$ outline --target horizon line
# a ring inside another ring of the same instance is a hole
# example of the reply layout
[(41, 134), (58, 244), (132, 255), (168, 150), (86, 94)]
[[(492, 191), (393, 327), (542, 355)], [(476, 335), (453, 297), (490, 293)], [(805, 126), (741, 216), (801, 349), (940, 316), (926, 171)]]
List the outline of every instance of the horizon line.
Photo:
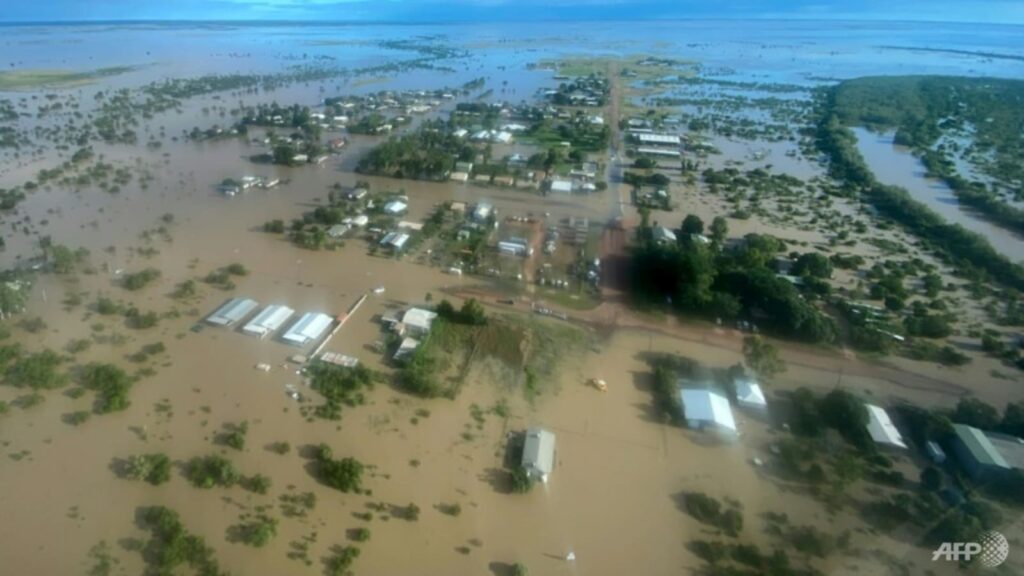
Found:
[(1004, 26), (1024, 26), (1024, 22), (1003, 22), (956, 20), (923, 20), (868, 18), (831, 18), (816, 16), (788, 15), (780, 16), (754, 16), (734, 17), (726, 16), (704, 17), (663, 17), (571, 19), (567, 18), (528, 18), (445, 20), (380, 20), (358, 19), (343, 20), (337, 19), (255, 18), (223, 19), (164, 19), (156, 18), (49, 20), (0, 20), (0, 26), (104, 25), (153, 24), (209, 24), (266, 25), (311, 24), (332, 25), (438, 25), (483, 24), (518, 22), (565, 23), (648, 22), (720, 21), (790, 21), (797, 20), (805, 22), (918, 24), (958, 24)]

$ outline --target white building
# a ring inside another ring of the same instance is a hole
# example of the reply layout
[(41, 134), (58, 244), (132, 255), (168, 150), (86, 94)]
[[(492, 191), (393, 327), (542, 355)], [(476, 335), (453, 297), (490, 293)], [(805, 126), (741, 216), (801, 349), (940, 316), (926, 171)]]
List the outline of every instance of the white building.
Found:
[(396, 232), (391, 232), (384, 236), (380, 243), (383, 246), (388, 247), (396, 251), (402, 250), (410, 238), (410, 235), (406, 233)]
[(436, 312), (418, 308), (410, 308), (401, 316), (401, 321), (405, 326), (407, 331), (414, 335), (424, 335), (430, 332), (432, 323), (437, 316)]
[(671, 230), (662, 226), (655, 226), (652, 231), (655, 241), (661, 243), (673, 243), (677, 242), (677, 237), (674, 231)]
[(763, 413), (767, 412), (767, 402), (762, 389), (758, 383), (748, 378), (741, 378), (735, 382), (737, 404), (741, 407), (748, 409), (755, 412)]
[(259, 314), (243, 327), (243, 332), (256, 336), (262, 339), (274, 333), (294, 314), (294, 310), (284, 305), (269, 305), (260, 312)]
[(679, 393), (683, 406), (684, 418), (688, 427), (694, 429), (715, 431), (727, 436), (735, 436), (738, 431), (732, 411), (726, 397), (720, 393), (706, 389), (694, 388), (682, 388)]
[(552, 181), (550, 187), (551, 192), (556, 193), (563, 193), (568, 194), (572, 193), (573, 189), (573, 185), (572, 181), (568, 180), (557, 179)]
[(258, 304), (255, 300), (244, 298), (233, 298), (224, 304), (207, 317), (206, 321), (211, 324), (228, 327), (232, 326), (241, 320), (256, 308)]
[(504, 241), (499, 241), (498, 246), (499, 253), (515, 256), (528, 256), (532, 255), (533, 251), (523, 239), (512, 238)]
[(870, 404), (865, 404), (868, 414), (869, 420), (867, 426), (868, 432), (874, 442), (882, 447), (905, 449), (908, 448), (899, 431), (892, 422), (889, 416), (885, 410), (878, 406)]
[(329, 237), (334, 238), (339, 238), (349, 231), (349, 226), (345, 224), (336, 224), (327, 229), (326, 233)]
[(330, 326), (333, 321), (331, 317), (325, 314), (321, 313), (310, 312), (305, 314), (284, 333), (282, 339), (287, 343), (299, 346), (303, 346), (319, 339)]
[(634, 135), (638, 142), (645, 145), (662, 146), (678, 146), (680, 143), (680, 138), (678, 135), (649, 133), (640, 133)]
[(538, 427), (533, 427), (527, 430), (521, 464), (529, 476), (534, 479), (546, 483), (554, 468), (555, 442), (555, 435), (551, 432)]
[(420, 343), (418, 340), (410, 337), (405, 337), (396, 351), (393, 356), (394, 360), (399, 361), (409, 357), (413, 354), (418, 347)]
[(465, 172), (457, 172), (450, 173), (449, 179), (453, 181), (460, 182), (467, 182), (469, 179), (469, 174)]
[(384, 210), (385, 212), (392, 215), (396, 215), (404, 213), (407, 210), (408, 206), (405, 202), (398, 200), (393, 200), (384, 205)]

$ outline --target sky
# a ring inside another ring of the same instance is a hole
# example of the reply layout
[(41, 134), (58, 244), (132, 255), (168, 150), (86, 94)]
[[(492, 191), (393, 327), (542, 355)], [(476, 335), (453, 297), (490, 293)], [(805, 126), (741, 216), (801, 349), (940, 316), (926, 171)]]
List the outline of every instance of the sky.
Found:
[(519, 21), (535, 19), (556, 20), (605, 20), (683, 18), (749, 18), (943, 21), (950, 22), (987, 22), (1007, 24), (1024, 24), (1024, 0), (226, 0), (225, 0), (0, 0), (0, 21), (15, 22), (36, 21), (131, 20), (296, 20), (437, 22), (458, 21)]

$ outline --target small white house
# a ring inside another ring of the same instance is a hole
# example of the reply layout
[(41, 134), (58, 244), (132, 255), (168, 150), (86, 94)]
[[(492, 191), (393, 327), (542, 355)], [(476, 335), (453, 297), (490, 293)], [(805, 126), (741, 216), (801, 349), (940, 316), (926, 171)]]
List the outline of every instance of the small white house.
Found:
[(554, 467), (555, 441), (555, 435), (551, 432), (538, 427), (533, 427), (527, 430), (521, 464), (531, 478), (546, 483)]
[(727, 398), (723, 395), (711, 390), (699, 388), (681, 388), (680, 395), (683, 406), (684, 418), (689, 428), (700, 430), (707, 430), (719, 433), (726, 437), (736, 436), (738, 431), (732, 411)]
[(906, 449), (907, 446), (899, 431), (893, 423), (885, 410), (878, 406), (870, 404), (865, 404), (868, 414), (869, 420), (867, 426), (868, 432), (874, 442), (881, 447), (891, 448)]
[(767, 402), (762, 389), (759, 384), (748, 378), (740, 378), (735, 383), (737, 405), (752, 412), (763, 414), (767, 412)]
[(550, 189), (552, 193), (558, 193), (571, 194), (573, 190), (573, 185), (572, 181), (568, 180), (556, 179), (551, 182)]
[(652, 231), (653, 232), (654, 240), (659, 243), (677, 243), (677, 237), (674, 231), (659, 225), (654, 227)]
[(403, 213), (407, 210), (408, 206), (405, 202), (398, 200), (394, 200), (387, 203), (383, 208), (386, 213), (392, 215), (398, 215)]
[(408, 332), (414, 335), (424, 335), (430, 332), (432, 323), (437, 316), (436, 312), (418, 308), (411, 308), (402, 315), (401, 321), (405, 326)]

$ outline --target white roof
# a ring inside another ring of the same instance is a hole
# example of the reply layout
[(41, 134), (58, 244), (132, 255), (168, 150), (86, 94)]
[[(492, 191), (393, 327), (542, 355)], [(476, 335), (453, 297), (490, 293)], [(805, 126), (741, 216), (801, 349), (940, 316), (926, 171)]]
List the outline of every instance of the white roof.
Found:
[(636, 135), (636, 137), (641, 143), (650, 144), (677, 145), (680, 141), (679, 135), (663, 134), (651, 134), (641, 133)]
[(265, 308), (247, 324), (242, 329), (246, 333), (263, 337), (276, 331), (294, 314), (294, 310), (284, 305), (270, 305)]
[(384, 237), (381, 241), (381, 245), (388, 245), (397, 250), (401, 250), (410, 238), (410, 234), (395, 232), (391, 232)]
[(348, 231), (349, 227), (344, 224), (337, 224), (332, 226), (326, 231), (327, 235), (333, 238), (340, 237), (344, 235)]
[(433, 320), (437, 317), (436, 313), (432, 311), (416, 308), (411, 308), (402, 315), (402, 323), (409, 327), (416, 328), (425, 331), (429, 331)]
[(764, 394), (758, 383), (748, 379), (741, 379), (736, 382), (736, 387), (737, 403), (755, 407), (765, 407), (767, 404)]
[(707, 422), (735, 432), (737, 428), (728, 400), (722, 395), (716, 392), (704, 389), (692, 389), (684, 388), (679, 391), (684, 408), (684, 416), (687, 421)]
[(907, 447), (900, 433), (893, 423), (885, 410), (878, 406), (870, 404), (864, 404), (868, 412), (869, 420), (867, 427), (870, 437), (878, 444), (883, 444), (906, 449)]
[(546, 481), (548, 475), (552, 472), (554, 464), (555, 440), (554, 434), (542, 428), (534, 427), (527, 430), (522, 459), (522, 466), (532, 475)]
[(469, 174), (465, 172), (456, 171), (456, 172), (451, 173), (450, 178), (451, 180), (461, 182), (466, 182), (469, 178)]
[(332, 318), (326, 314), (311, 312), (303, 315), (282, 337), (286, 342), (298, 345), (303, 345), (320, 337), (332, 322)]
[(259, 305), (255, 300), (244, 298), (233, 298), (224, 304), (209, 316), (206, 320), (212, 324), (224, 326), (229, 326), (239, 321), (247, 315)]
[(551, 183), (551, 191), (555, 192), (559, 192), (572, 193), (572, 182), (568, 180), (553, 180)]
[(398, 360), (410, 356), (419, 346), (419, 341), (410, 337), (405, 337), (402, 341), (399, 347), (393, 356), (394, 359)]
[(407, 208), (407, 203), (397, 200), (393, 201), (389, 202), (384, 206), (384, 210), (389, 213), (396, 214), (405, 211)]
[(662, 241), (666, 241), (675, 242), (677, 239), (675, 232), (669, 229), (662, 226), (656, 226), (653, 231), (655, 240)]

